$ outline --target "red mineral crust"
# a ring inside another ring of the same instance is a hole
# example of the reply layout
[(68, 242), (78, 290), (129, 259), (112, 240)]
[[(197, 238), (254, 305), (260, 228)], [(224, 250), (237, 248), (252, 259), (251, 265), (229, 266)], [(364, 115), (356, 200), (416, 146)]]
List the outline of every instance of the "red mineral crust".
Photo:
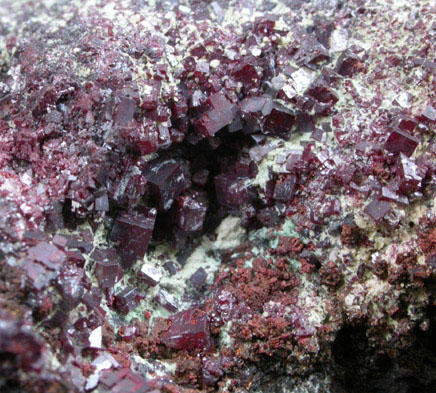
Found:
[(248, 0), (212, 1), (74, 0), (0, 1), (0, 340), (0, 392), (190, 393), (201, 392), (435, 392), (436, 380), (436, 142), (436, 7), (430, 0), (397, 3), (388, 0), (350, 1)]

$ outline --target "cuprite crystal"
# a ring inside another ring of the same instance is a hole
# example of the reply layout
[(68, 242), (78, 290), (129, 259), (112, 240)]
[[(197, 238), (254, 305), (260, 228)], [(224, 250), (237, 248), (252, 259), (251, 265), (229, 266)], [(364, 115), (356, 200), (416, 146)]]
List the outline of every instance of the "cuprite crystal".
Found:
[(122, 276), (122, 271), (120, 266), (117, 260), (102, 260), (95, 263), (95, 274), (101, 288), (110, 288), (114, 286), (116, 282), (120, 280)]
[(274, 104), (273, 108), (272, 108), (270, 113), (265, 117), (265, 122), (263, 128), (265, 133), (270, 134), (282, 135), (286, 136), (290, 132), (295, 121), (295, 116), (292, 111), (278, 104)]
[(179, 304), (177, 300), (174, 296), (163, 289), (159, 289), (157, 293), (153, 299), (156, 303), (160, 305), (167, 310), (171, 312), (177, 312), (179, 309)]
[(248, 202), (249, 198), (247, 179), (242, 177), (238, 177), (234, 175), (230, 174), (222, 174), (215, 177), (215, 187), (217, 195), (217, 199), (222, 206), (232, 209), (233, 208), (237, 208)]
[(100, 384), (107, 388), (111, 388), (117, 383), (121, 381), (125, 376), (129, 374), (129, 372), (128, 368), (122, 368), (118, 370), (107, 370), (103, 371), (101, 376), (99, 380)]
[(130, 373), (114, 386), (109, 390), (114, 393), (122, 393), (126, 392), (137, 393), (144, 393), (152, 391), (150, 387), (145, 380), (139, 376), (132, 373)]
[(418, 164), (412, 159), (401, 153), (398, 158), (396, 172), (399, 178), (398, 184), (400, 191), (406, 193), (411, 193), (416, 191), (420, 188), (421, 184), (426, 172), (424, 168)]
[(116, 393), (123, 393), (127, 392), (136, 393), (157, 393), (161, 392), (152, 388), (147, 381), (146, 381), (137, 374), (134, 374), (128, 367), (123, 367), (117, 370), (109, 369), (103, 371), (99, 379), (98, 392), (107, 393), (111, 392)]
[(335, 105), (339, 99), (337, 95), (329, 85), (323, 77), (319, 77), (317, 80), (310, 85), (307, 91), (307, 94), (315, 99), (320, 103), (328, 104), (329, 107)]
[(431, 121), (434, 122), (436, 121), (436, 109), (435, 109), (431, 106), (427, 106), (424, 110), (422, 114), (422, 116), (426, 119)]
[(311, 35), (305, 35), (302, 37), (302, 41), (298, 50), (295, 56), (295, 60), (299, 65), (315, 63), (325, 60), (329, 59), (329, 53), (323, 45), (319, 43), (315, 36)]
[(396, 129), (391, 132), (388, 137), (385, 143), (384, 148), (390, 152), (396, 154), (404, 153), (408, 158), (412, 155), (419, 143), (418, 139), (409, 133), (400, 129)]
[(256, 61), (255, 57), (251, 56), (247, 56), (241, 61), (235, 64), (233, 70), (232, 74), (237, 81), (241, 82), (244, 86), (251, 87), (255, 85), (259, 80), (259, 75), (255, 67)]
[(351, 77), (355, 73), (361, 68), (361, 64), (359, 58), (354, 54), (350, 51), (346, 50), (341, 54), (337, 60), (336, 65), (336, 71), (341, 75), (345, 77)]
[(231, 124), (235, 116), (236, 111), (236, 107), (222, 91), (209, 96), (205, 103), (212, 108), (200, 117), (200, 118), (196, 123), (197, 130), (202, 135), (206, 137), (213, 137), (219, 130), (228, 125)]
[(364, 210), (367, 215), (371, 217), (374, 221), (379, 222), (386, 217), (387, 214), (392, 211), (392, 206), (389, 202), (381, 200), (375, 199), (366, 206)]
[[(434, 333), (432, 310), (436, 220), (431, 205), (435, 192), (436, 145), (432, 135), (435, 121), (433, 37), (436, 30), (431, 0), (410, 1), (405, 8), (383, 0), (349, 2), (327, 1), (131, 1), (57, 0), (33, 2), (0, 0), (1, 29), (0, 84), (0, 283), (0, 390), (43, 392), (108, 392), (255, 391), (291, 389), (332, 391), (373, 389), (430, 391), (434, 385), (431, 347), (424, 345)], [(390, 354), (387, 374), (379, 353)]]
[(204, 284), (207, 278), (207, 273), (204, 268), (200, 267), (192, 275), (189, 279), (189, 280), (194, 287), (197, 288)]
[(84, 270), (80, 268), (73, 265), (73, 266), (64, 267), (61, 271), (57, 279), (56, 285), (63, 299), (62, 303), (63, 307), (67, 309), (71, 309), (77, 306), (80, 302), (84, 293), (84, 289), (83, 285), (85, 278), (85, 274)]
[(399, 192), (398, 185), (394, 183), (389, 185), (385, 187), (382, 187), (380, 195), (380, 199), (391, 201), (404, 204), (406, 205), (410, 203), (408, 199), (405, 195), (401, 195)]
[(118, 104), (117, 107), (114, 118), (115, 123), (118, 124), (123, 124), (129, 122), (133, 119), (133, 115), (136, 108), (136, 102), (132, 99), (125, 97), (123, 97)]
[(94, 204), (94, 209), (97, 211), (109, 211), (109, 201), (107, 193), (104, 189), (94, 194), (95, 199)]
[(169, 329), (162, 335), (162, 340), (165, 345), (170, 348), (179, 350), (183, 349), (190, 350), (196, 349), (205, 350), (210, 349), (212, 345), (207, 317), (205, 313), (198, 309), (188, 309), (175, 314), (169, 318), (171, 324)]
[(211, 358), (206, 356), (203, 360), (203, 364), (202, 373), (203, 383), (208, 386), (214, 386), (215, 384), (223, 374), (222, 366), (221, 365), (219, 359)]
[(413, 133), (413, 132), (416, 127), (418, 123), (417, 120), (409, 116), (403, 115), (398, 117), (398, 128), (404, 131)]
[(290, 202), (294, 195), (297, 184), (297, 179), (295, 175), (289, 175), (285, 178), (277, 182), (274, 188), (273, 199), (283, 202)]
[(42, 366), (41, 358), (44, 352), (44, 345), (40, 338), (31, 330), (24, 325), (23, 322), (18, 320), (5, 310), (0, 310), (0, 352), (5, 360), (13, 361), (13, 367), (21, 368), (24, 372), (32, 371), (40, 371)]
[(191, 185), (187, 162), (173, 159), (159, 159), (146, 165), (146, 167), (143, 171), (143, 176), (147, 181), (151, 194), (156, 201), (159, 209), (166, 211), (170, 209), (174, 202), (174, 199)]
[(157, 267), (155, 267), (147, 263), (144, 263), (138, 272), (138, 277), (149, 285), (154, 286), (158, 285), (161, 280), (163, 275), (161, 269)]
[(62, 265), (66, 258), (65, 253), (53, 245), (46, 242), (42, 242), (35, 246), (29, 249), (28, 254), (29, 258), (37, 261), (41, 263), (50, 269), (54, 270), (58, 270)]
[(116, 309), (126, 314), (137, 306), (138, 302), (138, 290), (134, 287), (128, 287), (123, 290), (115, 295), (115, 305)]
[(138, 329), (134, 326), (122, 326), (118, 331), (117, 333), (118, 335), (123, 341), (130, 342), (136, 337), (138, 333)]
[(209, 176), (209, 171), (206, 169), (202, 169), (192, 175), (192, 182), (196, 185), (201, 186), (205, 186), (208, 180)]
[(184, 231), (198, 231), (202, 229), (204, 220), (205, 220), (207, 211), (207, 202), (206, 198), (201, 195), (197, 194), (198, 195), (192, 194), (194, 195), (189, 195), (179, 196), (176, 200), (176, 223), (179, 228)]
[(139, 211), (135, 211), (125, 212), (116, 218), (115, 222), (110, 235), (110, 239), (115, 242), (116, 242), (118, 250), (134, 258), (142, 258), (144, 255), (152, 236), (156, 215), (156, 209), (152, 208), (144, 208)]
[(50, 282), (55, 276), (53, 272), (48, 270), (42, 265), (38, 263), (35, 263), (29, 260), (30, 261), (26, 261), (25, 270), (27, 276), (27, 280), (35, 290), (39, 291), (45, 287), (47, 287)]

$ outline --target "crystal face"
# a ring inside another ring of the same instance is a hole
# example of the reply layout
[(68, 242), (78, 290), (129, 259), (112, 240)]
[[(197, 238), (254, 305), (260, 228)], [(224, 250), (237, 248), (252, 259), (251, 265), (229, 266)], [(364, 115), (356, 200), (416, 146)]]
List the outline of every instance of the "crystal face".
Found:
[(123, 290), (115, 295), (115, 307), (120, 311), (125, 314), (132, 310), (132, 309), (136, 307), (137, 303), (137, 297), (138, 293), (136, 288), (130, 288), (128, 287)]
[(285, 179), (284, 180), (277, 183), (276, 184), (274, 188), (273, 198), (278, 201), (287, 202), (291, 201), (294, 195), (296, 184), (297, 181), (295, 176), (294, 175), (290, 175)]
[(144, 264), (141, 268), (138, 273), (138, 276), (143, 280), (149, 285), (151, 286), (155, 286), (159, 283), (162, 278), (162, 271), (159, 269), (154, 267), (147, 264)]
[(58, 270), (62, 265), (65, 259), (65, 254), (60, 250), (56, 247), (50, 244), (45, 242), (41, 242), (36, 246), (30, 248), (28, 254), (29, 258), (33, 259), (41, 263), (50, 269), (54, 270)]
[(97, 261), (95, 265), (95, 274), (101, 288), (110, 288), (114, 286), (116, 282), (120, 280), (122, 276), (122, 272), (119, 264), (116, 260), (114, 261), (105, 260), (101, 261)]

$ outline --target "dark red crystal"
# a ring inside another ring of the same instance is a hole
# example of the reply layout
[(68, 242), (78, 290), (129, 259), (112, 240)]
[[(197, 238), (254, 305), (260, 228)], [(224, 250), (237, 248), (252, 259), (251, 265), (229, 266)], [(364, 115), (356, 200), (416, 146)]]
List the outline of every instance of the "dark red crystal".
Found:
[(364, 210), (367, 215), (371, 217), (374, 221), (378, 222), (385, 218), (388, 213), (392, 211), (392, 206), (389, 202), (381, 200), (376, 199), (366, 206)]
[(116, 219), (109, 238), (116, 243), (119, 250), (126, 254), (135, 258), (142, 258), (144, 255), (152, 236), (156, 215), (156, 209), (150, 208), (145, 208), (138, 212), (126, 212), (117, 217)]
[(128, 287), (123, 290), (115, 295), (115, 305), (116, 309), (125, 314), (127, 313), (136, 307), (138, 303), (138, 290), (134, 287)]
[(225, 207), (232, 209), (233, 208), (237, 208), (241, 206), (249, 200), (248, 188), (246, 178), (241, 178), (234, 175), (228, 174), (222, 174), (215, 177), (215, 186), (217, 198), (220, 204)]
[(196, 288), (200, 287), (203, 283), (204, 284), (207, 278), (207, 274), (205, 270), (201, 267), (200, 268), (196, 270), (194, 274), (189, 279), (192, 285)]
[(290, 202), (294, 196), (295, 190), (297, 183), (297, 179), (295, 175), (289, 175), (284, 179), (276, 183), (274, 190), (273, 197), (276, 200), (283, 202)]
[(120, 280), (122, 276), (122, 271), (120, 266), (117, 261), (109, 260), (104, 260), (96, 262), (95, 267), (95, 274), (101, 288), (110, 288), (114, 286), (116, 282)]
[(182, 349), (190, 350), (197, 349), (209, 349), (212, 345), (207, 317), (205, 313), (198, 309), (188, 309), (180, 312), (170, 317), (171, 327), (163, 334), (162, 339), (163, 343), (169, 348), (181, 350)]
[(268, 116), (266, 116), (264, 126), (263, 128), (265, 133), (273, 134), (278, 135), (286, 135), (290, 132), (295, 121), (295, 117), (292, 111), (280, 105), (275, 104)]
[(191, 185), (189, 172), (187, 162), (171, 159), (161, 159), (149, 163), (143, 172), (143, 176), (147, 180), (152, 196), (154, 197), (158, 204), (159, 209), (165, 211), (169, 210), (173, 203), (175, 198)]
[(183, 231), (198, 231), (202, 229), (204, 220), (205, 220), (207, 211), (207, 204), (205, 200), (201, 196), (196, 198), (195, 195), (188, 195), (184, 196), (181, 196), (176, 199), (176, 223), (179, 228)]
[(219, 92), (209, 97), (206, 101), (212, 108), (201, 117), (196, 124), (197, 129), (200, 134), (206, 137), (213, 137), (219, 130), (228, 125), (231, 124), (235, 116), (236, 111), (236, 107), (227, 97), (223, 92)]
[(341, 75), (345, 77), (351, 77), (355, 73), (361, 68), (361, 64), (359, 58), (350, 51), (344, 51), (339, 57), (336, 63), (336, 71)]
[(384, 146), (386, 150), (394, 154), (398, 154), (402, 153), (409, 157), (411, 156), (418, 145), (419, 141), (412, 135), (407, 132), (398, 129), (391, 132)]

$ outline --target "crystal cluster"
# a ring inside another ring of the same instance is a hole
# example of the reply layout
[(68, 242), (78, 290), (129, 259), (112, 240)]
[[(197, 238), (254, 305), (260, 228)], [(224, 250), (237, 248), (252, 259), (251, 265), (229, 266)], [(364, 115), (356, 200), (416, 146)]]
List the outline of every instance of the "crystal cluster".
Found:
[(311, 391), (362, 391), (362, 385), (373, 391), (431, 391), (435, 385), (435, 351), (429, 343), (435, 338), (436, 211), (434, 206), (436, 166), (436, 48), (436, 7), (430, 0), (414, 1), (402, 7), (386, 0), (354, 1), (175, 1), (97, 0), (0, 2), (0, 290), (0, 391), (33, 392), (228, 392)]

